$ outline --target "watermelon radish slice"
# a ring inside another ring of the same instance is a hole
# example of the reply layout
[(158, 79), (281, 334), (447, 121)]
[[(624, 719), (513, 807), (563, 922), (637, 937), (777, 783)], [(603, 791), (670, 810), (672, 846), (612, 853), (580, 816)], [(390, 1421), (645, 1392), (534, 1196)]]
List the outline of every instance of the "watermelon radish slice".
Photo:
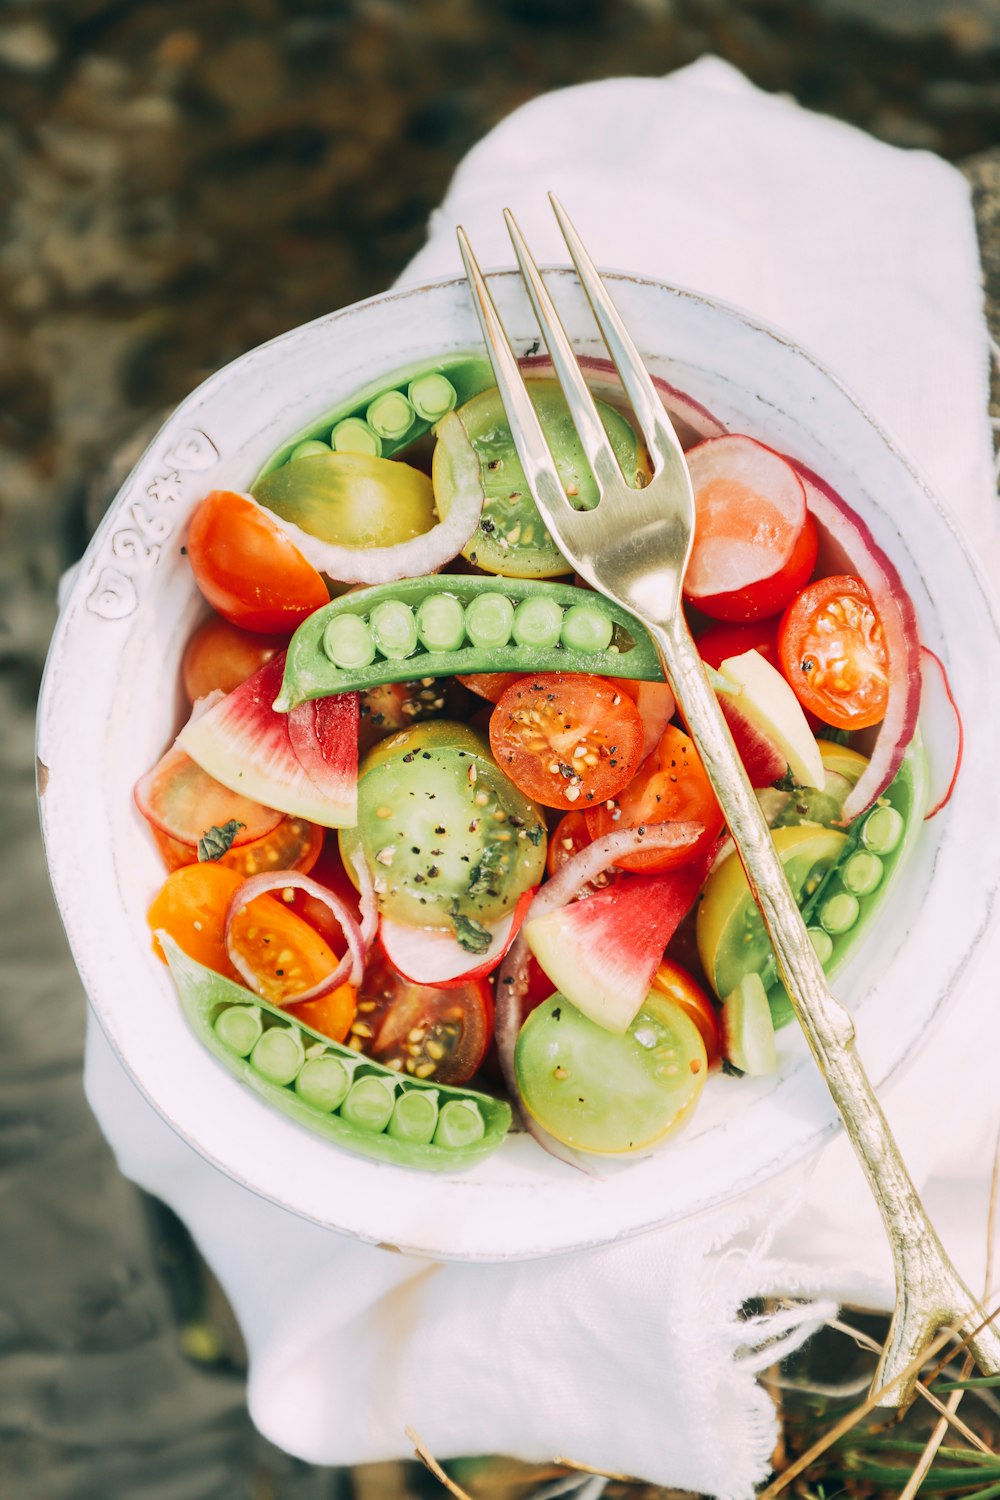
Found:
[(769, 787), (786, 775), (788, 768), (787, 761), (773, 741), (740, 709), (738, 697), (719, 691), (718, 700), (741, 760), (753, 789)]
[(950, 800), (961, 766), (964, 750), (964, 733), (962, 721), (944, 666), (939, 657), (927, 647), (921, 647), (923, 686), (920, 710), (920, 719), (933, 727), (933, 732), (923, 734), (923, 745), (928, 766), (929, 786), (928, 797), (929, 807), (924, 820), (932, 819)]
[(519, 931), (535, 894), (535, 887), (522, 893), (511, 913), (496, 922), (485, 924), (492, 937), (491, 945), (471, 968), (469, 952), (461, 946), (450, 929), (406, 926), (383, 915), (380, 920), (379, 936), (389, 962), (403, 978), (413, 983), (445, 989), (458, 987), (468, 982), (487, 977), (503, 959)]
[(523, 935), (535, 958), (556, 988), (593, 1021), (613, 1032), (624, 1033), (641, 1008), (670, 938), (697, 898), (701, 872), (683, 868), (658, 874), (622, 874), (614, 886), (527, 922)]
[(871, 760), (850, 794), (843, 809), (845, 821), (850, 821), (871, 806), (895, 777), (916, 728), (921, 698), (921, 653), (915, 609), (895, 567), (876, 542), (868, 527), (840, 496), (808, 468), (790, 459), (802, 480), (809, 509), (816, 520), (820, 535), (818, 576), (850, 573), (865, 583), (883, 628), (889, 668), (889, 685), (885, 716), (872, 742), (864, 747)]
[(328, 827), (354, 826), (357, 815), (358, 694), (349, 692), (329, 699), (315, 713), (299, 715), (296, 725), (296, 751), (288, 716), (277, 712), (271, 707), (280, 690), (285, 656), (281, 652), (210, 710), (184, 728), (177, 743), (200, 766), (222, 784), (285, 812)]
[(806, 525), (807, 511), (804, 486), (796, 471), (783, 457), (748, 436), (728, 435), (705, 441), (685, 455), (694, 491), (696, 517), (694, 542), (684, 581), (684, 594), (695, 603), (737, 591), (774, 576), (788, 564)]

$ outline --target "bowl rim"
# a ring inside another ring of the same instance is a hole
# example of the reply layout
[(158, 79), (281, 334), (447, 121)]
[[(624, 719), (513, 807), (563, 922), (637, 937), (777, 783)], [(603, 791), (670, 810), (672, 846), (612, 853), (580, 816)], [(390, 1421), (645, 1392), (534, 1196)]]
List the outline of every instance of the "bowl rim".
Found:
[[(39, 799), (42, 832), (52, 889), (94, 1014), (111, 1047), (130, 1079), (178, 1138), (254, 1194), (308, 1220), (378, 1243), (382, 1237), (339, 1225), (261, 1187), (217, 1157), (168, 1114), (131, 1067), (88, 984), (82, 943), (72, 919), (72, 891), (66, 891), (57, 856), (59, 837), (51, 825), (44, 795), (45, 741), (53, 715), (56, 667), (87, 579), (86, 560), (95, 557), (119, 521), (118, 506), (168, 432), (184, 426), (186, 417), (219, 388), (224, 388), (265, 353), (310, 331), (333, 328), (342, 320), (379, 307), (466, 285), (465, 275), (454, 274), (389, 289), (285, 331), (213, 372), (187, 395), (157, 431), (124, 480), (91, 539), (60, 612), (47, 657), (39, 699), (36, 744), (40, 774)], [(985, 611), (1000, 644), (1000, 620), (986, 576), (958, 521), (927, 483), (907, 453), (849, 387), (788, 333), (732, 304), (697, 291), (629, 271), (603, 270), (610, 283), (627, 283), (669, 295), (728, 316), (806, 362), (850, 404), (909, 477), (950, 534), (979, 590), (977, 602)], [(878, 1088), (884, 1089), (904, 1071), (927, 1040), (931, 1026), (938, 1025), (997, 907), (998, 887), (993, 886), (982, 926), (952, 972), (950, 989), (939, 994), (923, 1031), (913, 1033), (878, 1080)], [(615, 1234), (602, 1233), (547, 1248), (498, 1253), (458, 1252), (453, 1259), (494, 1260), (529, 1258), (603, 1245), (614, 1239), (630, 1237), (676, 1221), (676, 1217), (662, 1211)], [(741, 1179), (736, 1195), (750, 1189), (812, 1155), (842, 1128), (835, 1116), (827, 1117), (778, 1164), (764, 1163), (757, 1174)], [(700, 1213), (736, 1196), (731, 1190), (708, 1195), (688, 1213)], [(520, 285), (520, 274), (513, 268), (487, 272), (489, 282)], [(545, 275), (577, 280), (572, 267), (560, 265), (542, 267)], [(418, 1243), (397, 1246), (411, 1254), (441, 1256), (442, 1252)]]

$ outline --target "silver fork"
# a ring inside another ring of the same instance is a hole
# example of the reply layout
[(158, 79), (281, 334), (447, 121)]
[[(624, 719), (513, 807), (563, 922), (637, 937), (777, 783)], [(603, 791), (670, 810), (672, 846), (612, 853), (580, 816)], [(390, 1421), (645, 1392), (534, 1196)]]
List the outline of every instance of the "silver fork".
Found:
[(653, 480), (643, 489), (627, 486), (569, 341), (542, 278), (510, 211), (504, 212), (521, 273), (601, 497), (593, 510), (575, 510), (563, 489), (520, 370), (464, 231), (458, 228), (460, 248), (515, 445), (536, 504), (555, 542), (578, 575), (640, 619), (657, 645), (664, 668), (717, 795), (774, 948), (779, 970), (797, 1017), (843, 1121), (877, 1203), (892, 1248), (896, 1286), (895, 1312), (873, 1385), (885, 1407), (905, 1404), (913, 1390), (921, 1353), (938, 1331), (949, 1326), (962, 1333), (982, 1371), (1000, 1374), (1000, 1333), (958, 1275), (928, 1218), (855, 1048), (853, 1018), (831, 994), (759, 807), (680, 609), (682, 584), (693, 540), (694, 498), (683, 452), (645, 367), (585, 247), (554, 195), (549, 196), (580, 279), (634, 412), (653, 465)]

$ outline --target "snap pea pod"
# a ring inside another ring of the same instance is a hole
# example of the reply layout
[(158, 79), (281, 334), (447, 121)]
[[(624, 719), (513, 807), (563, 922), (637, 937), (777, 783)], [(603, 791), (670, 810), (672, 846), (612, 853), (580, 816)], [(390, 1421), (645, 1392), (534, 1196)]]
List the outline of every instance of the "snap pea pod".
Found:
[(331, 451), (358, 452), (391, 459), (426, 433), (447, 411), (494, 385), (495, 379), (490, 365), (482, 358), (463, 354), (407, 368), (351, 394), (348, 400), (335, 407), (276, 451), (254, 481), (254, 485), (290, 460)]
[[(918, 739), (912, 741), (896, 777), (874, 806), (851, 822), (841, 853), (803, 904), (802, 913), (815, 948), (827, 974), (834, 975), (876, 917), (897, 870), (902, 867), (921, 828), (926, 802), (926, 761)], [(762, 976), (776, 1028), (785, 1025), (792, 1017), (792, 1008), (783, 984), (778, 980), (773, 953), (769, 955)]]
[(295, 632), (287, 652), (283, 685), (274, 708), (284, 712), (305, 700), (401, 680), (479, 673), (559, 671), (646, 680), (664, 680), (657, 653), (646, 631), (624, 610), (598, 594), (546, 580), (450, 575), (434, 575), (356, 590), (315, 611)]
[(186, 1020), (202, 1044), (238, 1079), (299, 1124), (350, 1151), (405, 1167), (454, 1172), (471, 1166), (495, 1151), (511, 1126), (511, 1109), (506, 1103), (474, 1091), (400, 1077), (395, 1071), (328, 1039), (256, 995), (189, 958), (164, 931), (157, 934), (166, 954)]

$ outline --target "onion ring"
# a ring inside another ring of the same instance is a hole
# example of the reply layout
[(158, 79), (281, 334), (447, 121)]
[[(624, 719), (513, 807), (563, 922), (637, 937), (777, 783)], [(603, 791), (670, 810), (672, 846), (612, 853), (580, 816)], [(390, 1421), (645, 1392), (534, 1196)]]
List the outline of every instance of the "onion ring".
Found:
[(359, 924), (346, 904), (333, 892), (308, 876), (295, 871), (270, 871), (251, 877), (242, 883), (234, 893), (227, 908), (224, 927), (224, 942), (231, 961), (251, 989), (257, 991), (256, 976), (231, 942), (231, 931), (235, 916), (260, 895), (290, 887), (300, 889), (326, 906), (332, 913), (340, 925), (347, 944), (347, 951), (331, 974), (304, 991), (286, 999), (285, 1005), (296, 1005), (305, 1001), (321, 998), (347, 981), (357, 987), (361, 981), (374, 930), (365, 942), (366, 923)]

